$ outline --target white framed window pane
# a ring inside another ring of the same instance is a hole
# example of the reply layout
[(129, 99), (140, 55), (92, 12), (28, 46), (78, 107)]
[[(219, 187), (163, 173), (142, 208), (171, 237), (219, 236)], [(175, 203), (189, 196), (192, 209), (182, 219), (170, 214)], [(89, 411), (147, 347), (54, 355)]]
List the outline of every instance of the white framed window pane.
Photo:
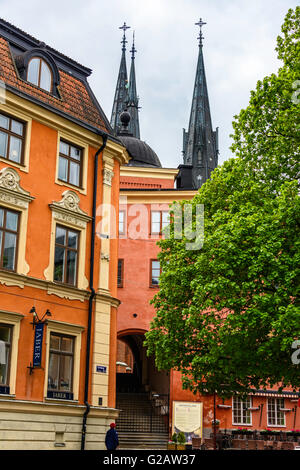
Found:
[(73, 352), (73, 338), (63, 337), (61, 339), (61, 350), (65, 352)]
[(3, 267), (7, 269), (14, 269), (15, 265), (16, 240), (16, 235), (14, 234), (9, 233), (5, 233), (4, 239), (3, 258)]
[(5, 116), (1, 114), (0, 115), (0, 127), (5, 128), (3, 129), (8, 129), (9, 127), (9, 119)]
[(69, 145), (66, 143), (62, 141), (60, 141), (60, 153), (61, 153), (68, 156), (69, 154)]
[(60, 359), (60, 390), (67, 391), (71, 392), (72, 388), (72, 369), (73, 357), (71, 356), (61, 356)]
[(64, 278), (65, 260), (65, 252), (64, 248), (56, 246), (55, 249), (54, 273), (54, 280), (59, 282), (63, 282)]
[(120, 211), (119, 214), (119, 233), (124, 233), (124, 227), (125, 229), (124, 223), (125, 219), (125, 215), (123, 211)]
[(78, 233), (73, 231), (69, 230), (68, 235), (68, 247), (72, 248), (77, 249), (78, 245)]
[(70, 156), (75, 159), (79, 161), (80, 161), (81, 155), (81, 150), (75, 147), (71, 146), (71, 149)]
[(79, 179), (80, 169), (80, 165), (74, 162), (70, 161), (70, 170), (69, 179), (69, 183), (74, 185), (79, 186)]
[(64, 181), (67, 181), (68, 169), (68, 160), (60, 156), (59, 159), (59, 163), (58, 178)]
[(5, 133), (0, 131), (0, 156), (6, 158), (7, 156), (7, 147), (8, 135)]
[(12, 136), (11, 135), (10, 140), (9, 158), (11, 161), (18, 162), (18, 164), (21, 160), (22, 140), (18, 138)]
[(27, 80), (31, 83), (38, 85), (39, 72), (40, 64), (40, 60), (39, 58), (35, 58), (30, 60), (28, 68)]
[(58, 389), (59, 379), (59, 356), (58, 354), (50, 353), (49, 363), (48, 384), (48, 388), (53, 390), (57, 390)]
[(6, 228), (13, 231), (17, 231), (18, 221), (18, 214), (13, 212), (7, 211), (6, 214)]
[(158, 261), (152, 261), (152, 269), (156, 269), (160, 270), (160, 262)]
[(56, 229), (56, 243), (58, 244), (65, 245), (66, 243), (66, 230), (64, 228), (57, 226)]
[(169, 212), (162, 212), (162, 229), (163, 229), (168, 225), (169, 225), (170, 220), (170, 216)]
[(161, 228), (161, 213), (157, 211), (152, 211), (151, 214), (151, 232), (154, 233), (159, 233)]
[(76, 284), (76, 280), (77, 260), (77, 253), (73, 251), (68, 251), (67, 256), (67, 277), (66, 282), (69, 284), (74, 285)]
[(21, 136), (23, 135), (23, 124), (17, 121), (13, 120), (11, 122), (11, 130), (12, 132)]
[(3, 385), (8, 385), (9, 379), (8, 381), (9, 360), (10, 346), (11, 338), (11, 334), (12, 328), (8, 326), (4, 325), (0, 325), (0, 339), (4, 344), (4, 350), (2, 358), (1, 356), (0, 369), (0, 384)]
[(40, 87), (49, 92), (51, 91), (51, 86), (52, 76), (51, 71), (48, 65), (43, 61), (42, 62), (41, 67), (40, 86)]
[(50, 339), (50, 349), (52, 349), (59, 350), (60, 348), (60, 337), (58, 336), (54, 336), (56, 335), (51, 334)]

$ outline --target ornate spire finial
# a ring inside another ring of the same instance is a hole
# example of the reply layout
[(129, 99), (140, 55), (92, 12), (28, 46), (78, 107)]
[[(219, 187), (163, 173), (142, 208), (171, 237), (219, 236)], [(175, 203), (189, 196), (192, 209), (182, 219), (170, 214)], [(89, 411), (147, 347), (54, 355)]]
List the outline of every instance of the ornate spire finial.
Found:
[(127, 29), (130, 29), (130, 26), (128, 26), (127, 27), (126, 22), (124, 22), (123, 26), (122, 26), (118, 28), (123, 30), (123, 37), (121, 42), (122, 44), (122, 50), (125, 51), (126, 49), (126, 44), (127, 42), (125, 34)]
[(136, 59), (135, 58), (135, 54), (137, 51), (135, 48), (135, 31), (133, 31), (133, 38), (132, 49), (130, 51), (132, 55), (131, 56), (132, 60)]
[(202, 26), (208, 23), (202, 21), (202, 18), (200, 18), (199, 22), (194, 24), (200, 27), (199, 38), (198, 36), (199, 42), (199, 46), (202, 46), (203, 45), (202, 41), (204, 38), (202, 31)]

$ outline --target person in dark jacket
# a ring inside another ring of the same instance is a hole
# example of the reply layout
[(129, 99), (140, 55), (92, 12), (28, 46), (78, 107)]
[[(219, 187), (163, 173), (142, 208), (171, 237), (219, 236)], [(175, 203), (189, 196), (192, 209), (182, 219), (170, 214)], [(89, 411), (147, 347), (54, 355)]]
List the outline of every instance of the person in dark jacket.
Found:
[(116, 424), (115, 423), (111, 423), (110, 425), (110, 429), (107, 431), (105, 439), (105, 443), (107, 450), (115, 450), (119, 445), (118, 434), (115, 428)]

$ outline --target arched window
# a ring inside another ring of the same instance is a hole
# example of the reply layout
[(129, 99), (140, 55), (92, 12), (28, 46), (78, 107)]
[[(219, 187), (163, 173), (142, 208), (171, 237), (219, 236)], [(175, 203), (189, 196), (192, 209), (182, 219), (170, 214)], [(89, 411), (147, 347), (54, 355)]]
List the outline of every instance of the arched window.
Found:
[(52, 85), (52, 75), (51, 70), (47, 63), (42, 59), (38, 57), (34, 57), (29, 61), (27, 73), (27, 80), (31, 83), (51, 93)]

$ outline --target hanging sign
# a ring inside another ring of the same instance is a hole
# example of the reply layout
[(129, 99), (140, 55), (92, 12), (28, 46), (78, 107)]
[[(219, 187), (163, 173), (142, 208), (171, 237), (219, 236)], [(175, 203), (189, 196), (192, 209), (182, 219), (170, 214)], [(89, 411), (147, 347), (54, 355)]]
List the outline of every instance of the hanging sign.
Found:
[(33, 359), (33, 367), (41, 367), (42, 351), (43, 337), (44, 327), (44, 323), (36, 323), (35, 328), (34, 344)]

